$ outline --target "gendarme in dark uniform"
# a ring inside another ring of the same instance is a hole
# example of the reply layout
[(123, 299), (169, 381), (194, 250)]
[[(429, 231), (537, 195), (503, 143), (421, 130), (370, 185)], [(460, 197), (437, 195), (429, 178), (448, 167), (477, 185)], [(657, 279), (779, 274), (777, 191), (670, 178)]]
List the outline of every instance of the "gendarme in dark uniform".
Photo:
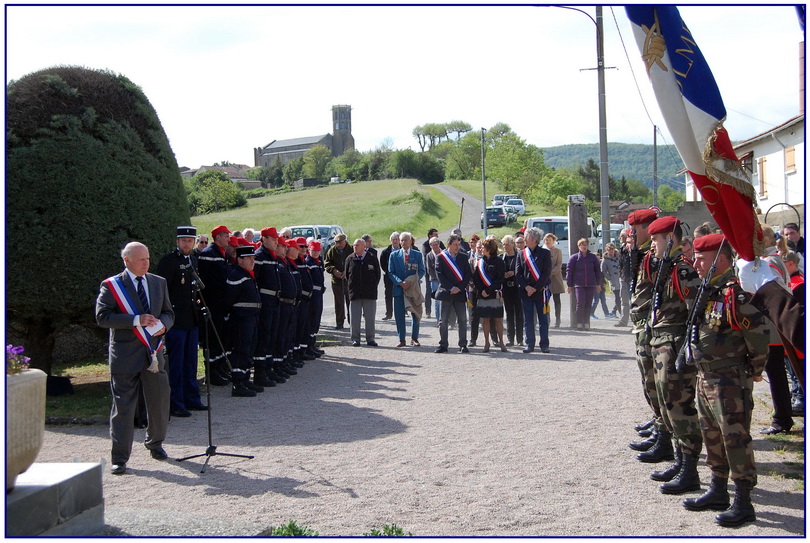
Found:
[(200, 318), (197, 305), (197, 294), (192, 270), (197, 268), (197, 258), (193, 253), (196, 230), (195, 226), (177, 226), (177, 248), (162, 258), (157, 265), (156, 274), (166, 278), (170, 299), (175, 315), (174, 326), (170, 329), (166, 336), (171, 394), (170, 410), (173, 417), (191, 417), (189, 410), (206, 410), (207, 406), (202, 403), (197, 377), (199, 332)]
[(323, 298), (325, 290), (325, 273), (323, 261), (320, 257), (322, 246), (320, 241), (313, 240), (309, 242), (309, 253), (305, 260), (305, 264), (308, 266), (313, 285), (312, 297), (310, 301), (310, 334), (308, 340), (308, 350), (310, 354), (316, 357), (324, 354), (323, 351), (315, 347), (316, 340), (316, 336), (319, 330), (323, 311)]

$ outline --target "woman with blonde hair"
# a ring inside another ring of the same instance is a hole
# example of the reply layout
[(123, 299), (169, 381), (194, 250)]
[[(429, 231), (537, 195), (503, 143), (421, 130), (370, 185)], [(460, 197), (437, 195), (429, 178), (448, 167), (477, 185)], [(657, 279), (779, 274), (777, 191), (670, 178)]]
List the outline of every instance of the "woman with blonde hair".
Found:
[(506, 346), (513, 346), (516, 339), (518, 345), (523, 345), (523, 312), (517, 282), (515, 275), (517, 256), (515, 240), (512, 235), (505, 235), (501, 241), (504, 251), (500, 256), (505, 265), (504, 282), (502, 289), (504, 305), (507, 323), (507, 337), (508, 341)]
[(555, 315), (555, 328), (559, 328), (561, 319), (561, 301), (560, 294), (565, 292), (565, 284), (562, 277), (562, 264), (563, 258), (561, 250), (555, 246), (558, 237), (552, 233), (549, 233), (544, 236), (543, 240), (551, 255), (551, 271), (549, 288), (553, 298)]

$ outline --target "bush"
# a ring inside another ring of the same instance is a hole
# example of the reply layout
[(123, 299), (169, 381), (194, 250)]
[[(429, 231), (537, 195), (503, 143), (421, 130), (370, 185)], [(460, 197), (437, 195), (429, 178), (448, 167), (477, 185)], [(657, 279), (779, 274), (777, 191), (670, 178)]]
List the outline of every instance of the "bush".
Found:
[(403, 529), (394, 524), (389, 525), (387, 524), (380, 529), (373, 529), (363, 535), (367, 537), (413, 537), (414, 534), (410, 532), (405, 533)]
[(299, 526), (296, 521), (292, 520), (285, 525), (281, 525), (271, 528), (268, 535), (271, 537), (318, 537), (319, 533), (305, 526)]
[[(122, 269), (120, 250), (129, 241), (138, 240), (149, 246), (154, 261), (174, 247), (175, 226), (190, 223), (188, 204), (176, 161), (158, 116), (141, 89), (121, 74), (75, 67), (51, 67), (10, 82), (7, 88), (7, 153), (6, 158), (7, 252), (7, 314), (12, 332), (23, 338), (33, 366), (50, 373), (55, 335), (70, 323), (95, 327), (93, 309), (100, 281)], [(44, 240), (67, 237), (67, 243), (58, 248)]]

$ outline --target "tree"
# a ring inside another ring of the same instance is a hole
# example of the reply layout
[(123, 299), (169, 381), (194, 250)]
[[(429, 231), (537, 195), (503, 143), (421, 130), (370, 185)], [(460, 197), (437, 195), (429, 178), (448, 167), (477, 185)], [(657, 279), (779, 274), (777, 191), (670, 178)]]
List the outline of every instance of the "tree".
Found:
[(426, 138), (425, 138), (423, 126), (418, 125), (412, 130), (412, 135), (417, 138), (418, 143), (422, 152), (426, 151), (425, 150), (426, 143)]
[(192, 177), (190, 185), (192, 189), (193, 200), (196, 207), (192, 210), (193, 214), (203, 214), (222, 211), (247, 205), (247, 200), (242, 192), (225, 173), (215, 170), (208, 170)]
[(285, 164), (282, 175), (284, 184), (292, 186), (295, 181), (303, 177), (304, 157), (296, 157)]
[(331, 167), (334, 174), (342, 179), (358, 179), (361, 173), (362, 157), (362, 153), (351, 147), (341, 155), (333, 159), (331, 163)]
[(685, 203), (685, 196), (680, 192), (676, 191), (668, 185), (663, 185), (658, 188), (658, 202), (661, 209), (666, 212), (675, 212)]
[(528, 184), (539, 181), (541, 175), (545, 169), (541, 151), (533, 145), (528, 145), (514, 133), (509, 132), (504, 134), (493, 142), (486, 156), (486, 168), (488, 177), (499, 180), (504, 191), (522, 193), (526, 192), (531, 188)]
[(326, 179), (326, 173), (327, 167), (332, 158), (331, 150), (322, 145), (315, 145), (307, 150), (304, 156), (303, 173), (304, 177), (316, 179), (322, 181)]
[(487, 131), (486, 137), (487, 141), (494, 142), (499, 140), (508, 134), (514, 134), (508, 124), (502, 122), (498, 122), (492, 127)]
[(458, 143), (454, 145), (447, 154), (445, 160), (445, 175), (447, 179), (480, 179), (481, 175), (481, 148), (480, 135), (473, 133), (469, 133), (464, 135)]
[[(175, 226), (190, 223), (187, 200), (174, 154), (156, 113), (141, 89), (121, 74), (75, 67), (54, 67), (29, 74), (7, 86), (7, 154), (6, 158), (7, 252), (7, 315), (10, 334), (21, 338), (34, 367), (51, 372), (55, 336), (69, 324), (79, 324), (95, 330), (94, 305), (101, 280), (123, 270), (120, 251), (127, 242), (136, 240), (147, 244), (154, 261), (174, 247)], [(69, 234), (69, 250), (56, 249), (52, 243), (34, 243), (30, 240), (49, 240), (59, 233)]]
[(458, 142), (460, 139), (462, 134), (472, 131), (472, 125), (463, 121), (456, 120), (446, 123), (446, 132), (456, 132), (456, 141)]
[(422, 126), (424, 136), (428, 141), (428, 148), (430, 149), (447, 137), (447, 130), (444, 124), (434, 123), (428, 123)]

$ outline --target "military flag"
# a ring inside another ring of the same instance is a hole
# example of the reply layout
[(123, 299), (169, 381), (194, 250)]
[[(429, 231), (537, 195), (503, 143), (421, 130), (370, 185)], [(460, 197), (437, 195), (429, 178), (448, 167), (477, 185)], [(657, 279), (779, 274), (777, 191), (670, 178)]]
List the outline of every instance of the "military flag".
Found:
[(675, 6), (627, 6), (626, 10), (662, 114), (679, 153), (712, 216), (732, 246), (743, 259), (752, 260), (763, 253), (762, 233), (755, 209), (756, 196), (754, 188), (735, 153), (727, 132), (723, 127), (726, 111), (714, 77), (694, 38)]

